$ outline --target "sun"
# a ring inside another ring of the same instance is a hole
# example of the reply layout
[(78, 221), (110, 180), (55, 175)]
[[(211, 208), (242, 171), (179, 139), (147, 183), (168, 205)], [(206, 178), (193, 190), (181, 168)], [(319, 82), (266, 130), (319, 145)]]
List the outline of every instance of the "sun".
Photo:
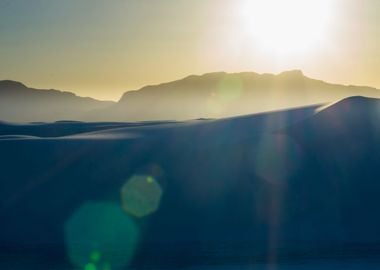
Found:
[(318, 48), (327, 39), (334, 9), (334, 0), (243, 0), (240, 15), (240, 26), (245, 36), (251, 38), (259, 48), (277, 54), (291, 54), (310, 51)]

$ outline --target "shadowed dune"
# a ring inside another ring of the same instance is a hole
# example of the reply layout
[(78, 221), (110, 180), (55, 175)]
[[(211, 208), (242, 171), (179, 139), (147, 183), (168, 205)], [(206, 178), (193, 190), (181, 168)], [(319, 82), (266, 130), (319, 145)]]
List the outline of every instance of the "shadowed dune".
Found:
[[(41, 263), (41, 258), (53, 258), (38, 266), (47, 269), (58, 262), (68, 265), (64, 229), (68, 219), (86, 202), (112, 202), (118, 205), (131, 199), (120, 200), (129, 178), (142, 189), (138, 175), (148, 175), (147, 181), (156, 185), (149, 194), (155, 194), (154, 212), (147, 203), (136, 209), (126, 208), (141, 233), (131, 265), (139, 268), (148, 267), (176, 268), (199, 264), (270, 262), (328, 258), (349, 259), (380, 255), (380, 217), (376, 214), (379, 203), (380, 184), (378, 180), (380, 156), (379, 100), (353, 96), (319, 110), (313, 107), (215, 120), (135, 124), (121, 123), (65, 123), (26, 125), (1, 124), (0, 151), (1, 176), (0, 187), (0, 254), (19, 253), (29, 258), (30, 265)], [(134, 210), (138, 213), (150, 212), (146, 217), (133, 216)]]

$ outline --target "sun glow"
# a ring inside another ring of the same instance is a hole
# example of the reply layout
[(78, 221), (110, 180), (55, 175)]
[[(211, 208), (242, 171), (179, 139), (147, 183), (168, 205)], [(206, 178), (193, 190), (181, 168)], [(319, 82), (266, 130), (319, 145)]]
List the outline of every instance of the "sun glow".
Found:
[(296, 53), (307, 52), (317, 49), (326, 41), (332, 19), (334, 7), (334, 0), (244, 0), (240, 14), (240, 21), (241, 27), (246, 38), (250, 38), (260, 49), (282, 55), (291, 55)]

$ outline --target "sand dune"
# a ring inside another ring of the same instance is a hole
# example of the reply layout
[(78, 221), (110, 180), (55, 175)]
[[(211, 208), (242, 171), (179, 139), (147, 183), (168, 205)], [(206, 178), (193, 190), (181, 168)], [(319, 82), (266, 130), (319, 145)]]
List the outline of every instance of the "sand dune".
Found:
[(159, 194), (150, 192), (150, 196), (159, 196), (159, 204), (150, 210), (148, 202), (137, 209), (124, 208), (141, 233), (131, 264), (137, 267), (179, 267), (202, 263), (246, 263), (254, 261), (307, 259), (375, 256), (379, 255), (380, 237), (380, 218), (376, 215), (379, 199), (380, 185), (378, 181), (380, 155), (379, 100), (353, 96), (319, 110), (313, 107), (215, 120), (199, 120), (179, 122), (121, 123), (97, 123), (63, 122), (51, 124), (12, 125), (3, 123), (0, 127), (0, 157), (1, 171), (0, 192), (0, 241), (3, 255), (12, 247), (19, 248), (33, 260), (54, 255), (55, 262), (67, 262), (66, 224), (82, 205), (91, 202), (106, 202), (121, 206), (126, 183), (139, 181), (141, 175), (159, 187)]

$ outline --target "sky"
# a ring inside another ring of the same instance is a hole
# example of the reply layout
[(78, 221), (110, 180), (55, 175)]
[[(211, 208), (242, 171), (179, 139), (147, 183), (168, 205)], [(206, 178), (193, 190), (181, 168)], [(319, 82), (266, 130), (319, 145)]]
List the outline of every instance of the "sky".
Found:
[(285, 70), (300, 69), (309, 77), (342, 84), (366, 85), (380, 88), (380, 15), (380, 0), (372, 0), (249, 0), (93, 0), (0, 0), (0, 80), (5, 79), (20, 81), (31, 87), (48, 89), (52, 88), (71, 91), (81, 96), (89, 96), (101, 99), (118, 100), (125, 91), (138, 89), (145, 85), (154, 84), (175, 80), (189, 75), (220, 71), (234, 72), (251, 71), (262, 73), (278, 73)]

